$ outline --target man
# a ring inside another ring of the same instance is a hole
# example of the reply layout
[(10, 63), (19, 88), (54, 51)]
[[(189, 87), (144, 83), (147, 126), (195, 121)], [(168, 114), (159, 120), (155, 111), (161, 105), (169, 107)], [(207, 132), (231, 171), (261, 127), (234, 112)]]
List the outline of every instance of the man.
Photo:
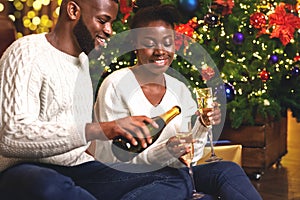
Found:
[(47, 34), (38, 34), (23, 37), (12, 44), (3, 55), (0, 61), (0, 100), (1, 104), (0, 113), (0, 148), (1, 152), (0, 161), (0, 199), (56, 199), (81, 199), (185, 199), (191, 192), (191, 183), (187, 174), (175, 169), (167, 168), (159, 171), (146, 173), (127, 173), (115, 170), (97, 161), (85, 152), (91, 141), (111, 139), (119, 135), (124, 136), (134, 144), (137, 142), (129, 132), (135, 132), (143, 146), (150, 142), (150, 134), (144, 122), (152, 123), (155, 128), (157, 126), (152, 120), (144, 116), (129, 117), (105, 123), (91, 123), (93, 100), (92, 87), (89, 74), (87, 54), (95, 47), (104, 45), (106, 40), (112, 33), (112, 24), (117, 15), (118, 7), (116, 0), (63, 0), (57, 24), (53, 31)]

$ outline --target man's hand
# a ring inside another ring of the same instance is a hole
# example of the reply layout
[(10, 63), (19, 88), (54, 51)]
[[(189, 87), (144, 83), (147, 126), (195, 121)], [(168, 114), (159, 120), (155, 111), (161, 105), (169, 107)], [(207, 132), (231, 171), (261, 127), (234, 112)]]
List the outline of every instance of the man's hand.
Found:
[(98, 139), (103, 140), (112, 139), (118, 136), (122, 136), (128, 139), (133, 145), (137, 145), (139, 140), (142, 146), (146, 149), (147, 145), (152, 143), (151, 135), (146, 125), (151, 124), (154, 128), (158, 128), (158, 126), (152, 119), (145, 116), (130, 116), (113, 121), (109, 122), (103, 122), (97, 123), (87, 124), (86, 129), (86, 135), (87, 141)]

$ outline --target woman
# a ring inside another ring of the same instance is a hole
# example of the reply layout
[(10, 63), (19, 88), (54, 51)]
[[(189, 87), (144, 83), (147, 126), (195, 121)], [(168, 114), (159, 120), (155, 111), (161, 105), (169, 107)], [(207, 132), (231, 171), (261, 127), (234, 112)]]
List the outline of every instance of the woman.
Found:
[[(171, 64), (174, 57), (174, 24), (178, 21), (178, 17), (175, 7), (168, 5), (161, 5), (157, 6), (150, 6), (139, 10), (133, 18), (131, 24), (131, 30), (140, 28), (132, 34), (133, 42), (136, 48), (137, 65), (116, 71), (104, 79), (99, 90), (95, 106), (95, 116), (98, 121), (107, 121), (117, 119), (124, 116), (143, 115), (153, 117), (161, 114), (175, 105), (181, 106), (182, 113), (171, 121), (165, 128), (158, 139), (145, 150), (129, 162), (158, 166), (170, 165), (179, 167), (183, 167), (178, 158), (191, 150), (183, 145), (181, 150), (170, 148), (175, 142), (173, 137), (176, 132), (176, 128), (187, 129), (187, 125), (196, 111), (197, 107), (188, 88), (180, 81), (170, 76), (165, 73)], [(242, 169), (234, 163), (230, 162), (216, 162), (205, 165), (195, 166), (193, 167), (196, 189), (199, 191), (226, 199), (252, 199), (262, 199), (254, 188)], [(197, 140), (194, 145), (195, 151), (194, 164), (202, 156), (207, 134), (207, 128), (202, 125), (197, 119), (192, 131), (193, 135)], [(110, 142), (97, 141), (95, 158), (103, 162), (118, 162), (117, 158), (112, 154)], [(218, 124), (221, 120), (220, 110), (216, 107), (213, 112), (207, 113), (212, 124)], [(202, 199), (208, 199), (213, 196), (207, 195)], [(181, 171), (187, 172), (187, 168), (180, 168)]]
[[(197, 106), (191, 95), (189, 89), (180, 81), (170, 76), (165, 73), (171, 64), (174, 57), (174, 25), (178, 20), (178, 16), (175, 8), (168, 5), (163, 5), (153, 12), (148, 8), (143, 9), (134, 16), (132, 20), (131, 28), (137, 30), (131, 32), (133, 40), (133, 44), (136, 48), (137, 64), (132, 67), (119, 70), (114, 72), (103, 81), (98, 92), (95, 108), (96, 119), (100, 121), (107, 121), (120, 118), (124, 116), (132, 116), (138, 114), (154, 117), (163, 113), (176, 105), (180, 106), (182, 111), (181, 115), (172, 120), (163, 131), (158, 140), (143, 152), (130, 161), (134, 163), (168, 165), (178, 166), (182, 167), (182, 163), (173, 156), (176, 152), (169, 153), (166, 145), (171, 137), (176, 133), (175, 129), (179, 127), (183, 130), (187, 130), (187, 125), (197, 110)], [(204, 145), (206, 144), (207, 133), (207, 129), (198, 122), (197, 120), (192, 132), (197, 141), (194, 145), (195, 151), (194, 163), (202, 157)], [(103, 162), (116, 162), (118, 161), (111, 151), (111, 141), (97, 142), (96, 157)], [(220, 123), (220, 111), (217, 107), (213, 112), (209, 113), (210, 119), (213, 124)], [(138, 30), (135, 28), (143, 28)]]

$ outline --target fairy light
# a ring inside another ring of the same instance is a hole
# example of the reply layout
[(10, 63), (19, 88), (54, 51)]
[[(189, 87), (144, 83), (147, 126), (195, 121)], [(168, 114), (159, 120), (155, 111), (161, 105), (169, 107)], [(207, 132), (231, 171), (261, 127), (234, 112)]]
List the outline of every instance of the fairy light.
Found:
[(35, 11), (30, 11), (27, 13), (27, 17), (30, 19), (31, 19), (36, 16)]
[(33, 16), (32, 23), (37, 26), (38, 25), (39, 25), (41, 21), (39, 17), (35, 16), (34, 18)]
[(3, 4), (1, 2), (0, 5), (0, 11), (1, 13), (4, 9), (5, 8)]
[(242, 77), (241, 80), (243, 82), (248, 82), (248, 81), (247, 77)]
[(33, 5), (33, 9), (37, 11), (39, 11), (42, 7), (42, 3), (39, 1), (34, 1), (32, 7)]
[(197, 71), (198, 70), (196, 66), (194, 65), (192, 65), (191, 68), (192, 71)]
[(53, 17), (57, 18), (59, 15), (60, 7), (57, 7), (53, 13), (53, 15), (52, 13)]
[[(61, 4), (62, 0), (58, 0), (55, 2), (52, 0), (8, 0), (11, 1), (13, 5), (15, 8), (15, 10), (12, 16), (14, 16), (14, 20), (21, 20), (23, 27), (34, 33), (49, 32), (50, 30), (53, 26), (55, 22), (56, 22), (59, 15), (59, 7)], [(56, 3), (57, 7), (55, 8), (51, 14), (53, 16), (43, 15), (40, 13), (44, 5), (49, 7), (50, 3)], [(23, 36), (23, 33), (18, 32), (17, 35), (18, 38)]]
[(41, 0), (41, 3), (46, 6), (50, 4), (50, 0)]
[(14, 1), (14, 6), (16, 9), (20, 11), (21, 9), (22, 11), (24, 7), (22, 3), (23, 2), (18, 1)]
[(15, 16), (10, 14), (10, 15), (7, 16), (14, 22), (16, 19), (16, 17)]
[(225, 32), (223, 27), (222, 26), (220, 36), (222, 37), (226, 36), (226, 32)]
[(217, 44), (214, 49), (216, 51), (218, 51), (220, 48), (219, 44), (218, 46)]
[(28, 17), (24, 17), (23, 19), (23, 23), (24, 27), (28, 28), (30, 26), (31, 22), (29, 18)]
[(237, 92), (239, 95), (243, 95), (243, 90), (242, 89), (238, 89)]

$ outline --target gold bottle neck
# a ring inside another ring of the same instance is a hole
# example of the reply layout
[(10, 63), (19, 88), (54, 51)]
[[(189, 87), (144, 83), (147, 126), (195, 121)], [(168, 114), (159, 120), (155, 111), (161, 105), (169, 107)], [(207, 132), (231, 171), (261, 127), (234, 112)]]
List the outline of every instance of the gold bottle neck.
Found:
[(168, 111), (165, 113), (159, 116), (165, 121), (166, 125), (168, 123), (174, 118), (181, 113), (181, 108), (179, 106), (175, 106), (173, 107)]

